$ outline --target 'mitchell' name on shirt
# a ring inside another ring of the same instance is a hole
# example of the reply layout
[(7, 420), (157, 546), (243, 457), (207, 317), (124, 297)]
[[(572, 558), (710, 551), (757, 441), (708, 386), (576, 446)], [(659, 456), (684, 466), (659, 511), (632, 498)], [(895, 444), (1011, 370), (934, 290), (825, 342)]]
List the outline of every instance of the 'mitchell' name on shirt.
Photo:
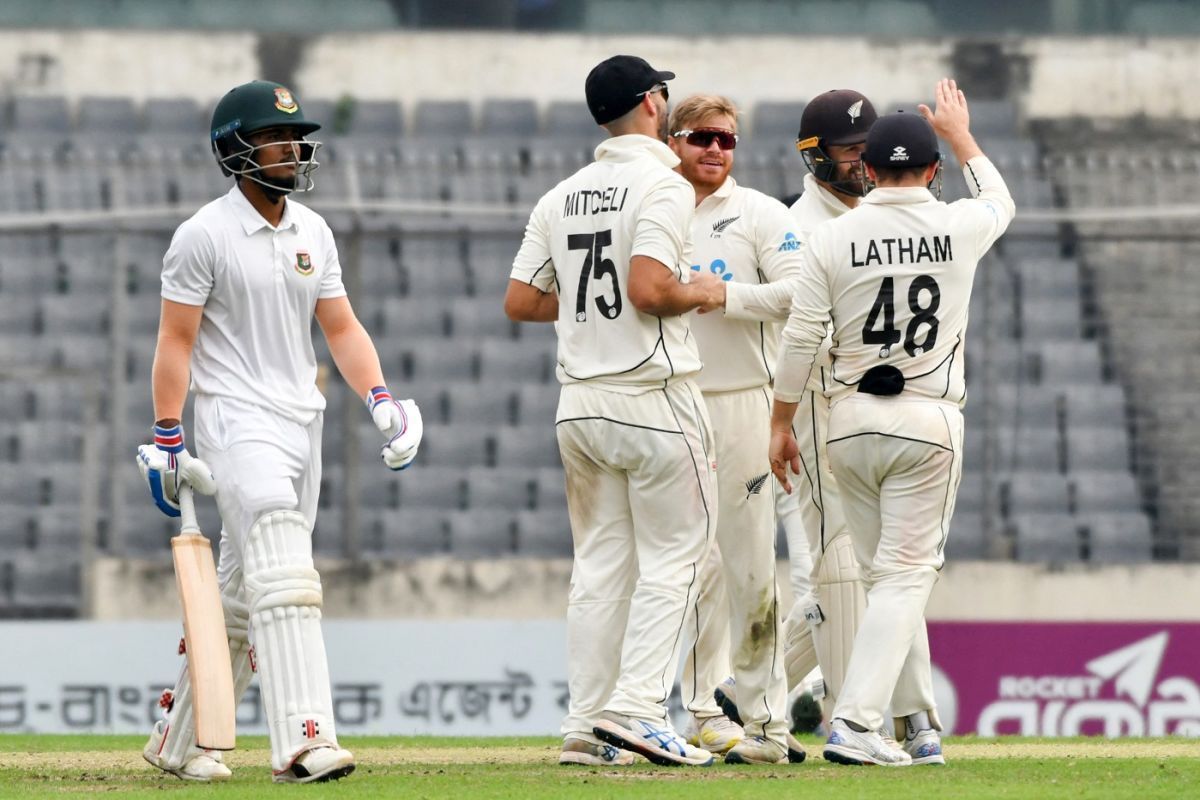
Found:
[(618, 211), (622, 211), (628, 192), (628, 187), (608, 187), (602, 190), (582, 190), (567, 194), (564, 201), (563, 218), (579, 215), (595, 214)]
[(951, 261), (952, 257), (951, 236), (944, 236), (911, 238), (886, 238), (868, 241), (865, 246), (859, 242), (850, 242), (851, 266), (855, 268), (874, 265), (893, 264), (941, 263)]

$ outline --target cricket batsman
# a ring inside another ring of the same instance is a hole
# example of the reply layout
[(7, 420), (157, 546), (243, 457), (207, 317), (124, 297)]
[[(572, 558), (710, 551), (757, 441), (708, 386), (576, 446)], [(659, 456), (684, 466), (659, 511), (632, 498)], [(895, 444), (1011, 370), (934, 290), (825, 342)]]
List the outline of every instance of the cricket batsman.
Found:
[[(259, 673), (275, 782), (302, 783), (342, 778), (354, 771), (354, 756), (338, 745), (321, 623), (322, 587), (312, 559), (312, 539), (321, 473), (321, 433), (325, 401), (316, 384), (317, 367), (309, 329), (315, 316), (337, 366), (354, 393), (363, 398), (383, 441), (382, 460), (391, 470), (405, 469), (416, 455), (422, 434), (421, 414), (413, 400), (394, 400), (386, 387), (376, 350), (347, 299), (333, 235), (324, 219), (289, 196), (310, 189), (319, 143), (305, 139), (321, 126), (305, 117), (299, 101), (284, 85), (255, 80), (232, 89), (218, 102), (211, 121), (211, 145), (219, 168), (235, 182), (228, 193), (204, 206), (177, 229), (163, 261), (160, 324), (153, 368), (154, 444), (139, 447), (137, 459), (157, 506), (170, 516), (179, 516), (178, 487), (184, 480), (201, 493), (215, 494), (223, 524), (218, 569), (237, 699), (244, 693), (255, 670)], [(196, 747), (189, 676), (186, 666), (174, 690), (164, 693), (165, 719), (157, 723), (143, 752), (148, 763), (187, 780), (210, 781), (231, 776), (219, 754)], [(195, 457), (188, 449), (181, 418), (189, 385), (195, 396)]]

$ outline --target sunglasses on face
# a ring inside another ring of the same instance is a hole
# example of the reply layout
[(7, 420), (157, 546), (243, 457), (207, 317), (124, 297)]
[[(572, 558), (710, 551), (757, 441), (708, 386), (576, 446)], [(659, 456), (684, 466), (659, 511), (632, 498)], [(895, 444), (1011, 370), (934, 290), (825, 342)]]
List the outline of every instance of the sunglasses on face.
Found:
[(710, 147), (714, 139), (721, 150), (734, 150), (739, 139), (738, 135), (721, 129), (708, 128), (694, 129), (679, 130), (671, 135), (675, 138), (684, 138), (687, 143), (694, 146), (704, 148)]
[(669, 93), (667, 85), (665, 82), (659, 83), (647, 90), (639, 93), (635, 96), (640, 97), (660, 92), (662, 93), (664, 100), (669, 100)]

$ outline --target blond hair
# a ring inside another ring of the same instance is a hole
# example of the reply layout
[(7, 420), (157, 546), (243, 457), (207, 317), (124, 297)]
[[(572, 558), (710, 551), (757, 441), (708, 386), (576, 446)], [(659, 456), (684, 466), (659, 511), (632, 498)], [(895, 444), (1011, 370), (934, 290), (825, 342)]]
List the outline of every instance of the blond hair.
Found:
[(675, 107), (670, 116), (669, 127), (671, 133), (689, 128), (710, 117), (722, 115), (728, 116), (732, 120), (735, 133), (737, 129), (737, 121), (740, 111), (734, 103), (726, 97), (718, 95), (693, 95), (686, 98)]

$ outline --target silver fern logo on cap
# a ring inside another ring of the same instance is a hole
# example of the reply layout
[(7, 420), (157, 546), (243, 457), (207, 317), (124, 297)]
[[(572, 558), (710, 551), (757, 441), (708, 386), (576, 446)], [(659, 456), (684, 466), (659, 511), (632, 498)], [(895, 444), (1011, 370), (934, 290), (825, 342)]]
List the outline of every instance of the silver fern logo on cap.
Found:
[(854, 124), (861, 115), (863, 103), (864, 101), (860, 99), (854, 103), (848, 108), (847, 112), (851, 119), (851, 123)]

